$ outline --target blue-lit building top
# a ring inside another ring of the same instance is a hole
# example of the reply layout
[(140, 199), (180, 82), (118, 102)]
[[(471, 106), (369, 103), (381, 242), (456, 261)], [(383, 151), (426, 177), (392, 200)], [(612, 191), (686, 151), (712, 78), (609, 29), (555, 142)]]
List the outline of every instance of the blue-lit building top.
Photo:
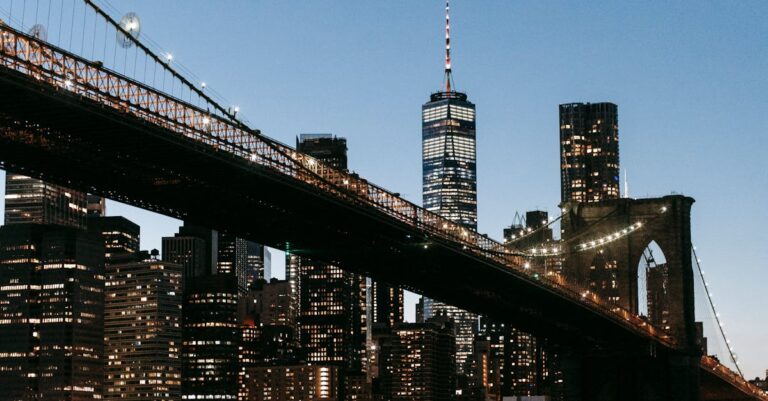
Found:
[(475, 120), (475, 105), (467, 100), (467, 94), (454, 91), (432, 93), (430, 100), (422, 106), (422, 144), (423, 166), (423, 205), (426, 209), (472, 229), (476, 229), (477, 223), (476, 141)]

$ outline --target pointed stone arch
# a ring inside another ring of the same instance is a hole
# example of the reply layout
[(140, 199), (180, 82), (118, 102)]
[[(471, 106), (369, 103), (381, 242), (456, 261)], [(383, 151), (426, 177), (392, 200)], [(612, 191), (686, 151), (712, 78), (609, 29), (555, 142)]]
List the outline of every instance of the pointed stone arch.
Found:
[(667, 310), (669, 333), (684, 346), (695, 350), (696, 335), (694, 308), (693, 274), (690, 235), (690, 212), (694, 199), (680, 195), (673, 195), (660, 198), (634, 199), (625, 198), (589, 204), (566, 202), (560, 206), (567, 211), (562, 220), (562, 238), (572, 247), (583, 241), (604, 237), (640, 222), (643, 226), (628, 235), (591, 249), (568, 254), (564, 263), (564, 274), (567, 280), (582, 288), (589, 288), (592, 265), (599, 251), (608, 252), (616, 259), (615, 274), (618, 280), (617, 287), (608, 292), (596, 289), (597, 294), (604, 299), (611, 297), (613, 303), (636, 314), (640, 311), (638, 298), (638, 265), (648, 244), (654, 242), (660, 246), (666, 259)]
[(647, 317), (652, 324), (665, 330), (669, 330), (669, 310), (668, 305), (670, 301), (669, 270), (663, 248), (654, 240), (650, 240), (641, 252), (640, 259), (637, 265), (637, 297), (638, 314)]

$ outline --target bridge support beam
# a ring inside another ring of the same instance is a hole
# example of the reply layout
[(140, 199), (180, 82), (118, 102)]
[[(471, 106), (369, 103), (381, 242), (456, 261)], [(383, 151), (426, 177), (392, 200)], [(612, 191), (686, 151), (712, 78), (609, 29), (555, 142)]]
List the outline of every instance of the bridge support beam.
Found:
[(568, 401), (662, 401), (670, 400), (685, 401), (695, 401), (699, 399), (699, 357), (680, 354), (656, 355), (652, 354), (640, 355), (623, 352), (609, 352), (592, 351), (590, 352), (568, 352), (561, 354), (560, 362), (563, 378), (563, 400)]

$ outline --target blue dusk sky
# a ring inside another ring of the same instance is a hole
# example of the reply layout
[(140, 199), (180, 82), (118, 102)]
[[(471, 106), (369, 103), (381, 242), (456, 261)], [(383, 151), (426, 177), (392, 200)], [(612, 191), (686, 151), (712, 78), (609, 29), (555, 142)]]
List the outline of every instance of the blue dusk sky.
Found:
[[(479, 231), (497, 239), (516, 213), (539, 208), (556, 215), (560, 197), (558, 104), (573, 102), (615, 102), (619, 110), (621, 167), (628, 172), (630, 197), (642, 197), (681, 193), (695, 198), (691, 233), (728, 333), (748, 377), (763, 376), (768, 366), (767, 251), (765, 230), (768, 226), (768, 35), (768, 2), (760, 0), (688, 2), (656, 1), (497, 1), (457, 0), (452, 3), (452, 54), (455, 86), (477, 105)], [(442, 85), (444, 4), (441, 0), (345, 1), (110, 1), (123, 12), (135, 11), (142, 19), (142, 33), (173, 53), (175, 62), (181, 63), (240, 108), (251, 125), (271, 137), (292, 145), (298, 133), (327, 132), (348, 138), (350, 168), (372, 181), (421, 203), (421, 105)], [(112, 202), (108, 213), (125, 215), (142, 226), (142, 247), (160, 249), (160, 237), (174, 234), (180, 222)], [(711, 316), (699, 301), (697, 314), (711, 327)], [(410, 296), (406, 311), (412, 320), (414, 296)], [(279, 255), (274, 272), (283, 276)]]

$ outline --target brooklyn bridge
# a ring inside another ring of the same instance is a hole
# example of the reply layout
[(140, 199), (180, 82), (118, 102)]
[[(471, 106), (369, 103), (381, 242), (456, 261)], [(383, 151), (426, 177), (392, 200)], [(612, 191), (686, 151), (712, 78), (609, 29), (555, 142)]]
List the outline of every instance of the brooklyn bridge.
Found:
[[(335, 168), (268, 137), (240, 120), (235, 110), (221, 105), (199, 85), (175, 69), (169, 56), (155, 53), (105, 12), (86, 0), (92, 19), (83, 26), (104, 26), (103, 32), (85, 29), (57, 43), (27, 30), (31, 19), (0, 21), (0, 168), (37, 178), (227, 232), (295, 254), (338, 265), (343, 269), (400, 285), (412, 291), (510, 324), (553, 342), (562, 354), (566, 400), (768, 400), (766, 395), (716, 359), (704, 354), (694, 315), (694, 282), (699, 272), (691, 241), (691, 210), (695, 199), (681, 195), (642, 199), (625, 198), (591, 204), (568, 202), (561, 205), (562, 240), (554, 245), (513, 248), (431, 212), (358, 175)], [(636, 268), (650, 242), (658, 243), (667, 260), (668, 288), (662, 298), (666, 319), (642, 316)], [(590, 262), (605, 252), (615, 257), (618, 282), (610, 294), (590, 284)], [(567, 270), (543, 270), (536, 267), (539, 260), (559, 256)], [(125, 48), (101, 46), (106, 37), (121, 35), (131, 44)], [(60, 16), (64, 24), (84, 23)]]

